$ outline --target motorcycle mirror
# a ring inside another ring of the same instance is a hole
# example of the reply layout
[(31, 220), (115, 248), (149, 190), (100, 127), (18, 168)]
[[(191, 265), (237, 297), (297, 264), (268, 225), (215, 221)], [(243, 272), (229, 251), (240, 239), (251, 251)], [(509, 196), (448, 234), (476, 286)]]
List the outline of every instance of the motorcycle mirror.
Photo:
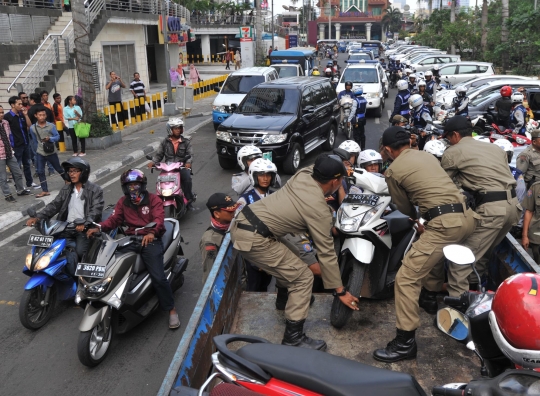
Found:
[(452, 338), (460, 342), (468, 344), (472, 343), (474, 349), (474, 343), (468, 342), (470, 333), (470, 326), (468, 318), (464, 314), (457, 310), (450, 307), (441, 308), (437, 313), (437, 325), (438, 329)]
[(476, 349), (475, 345), (473, 341), (469, 341), (466, 345), (467, 349), (472, 350), (470, 351), (475, 351)]
[(456, 264), (461, 265), (470, 265), (474, 263), (475, 259), (474, 255), (470, 249), (464, 246), (458, 245), (448, 245), (443, 248), (443, 252), (445, 257), (450, 261)]
[(148, 223), (148, 224), (143, 227), (145, 228), (155, 228), (157, 224), (156, 222), (152, 222)]
[(147, 158), (145, 159), (147, 159), (151, 161), (152, 161), (152, 157), (149, 155), (144, 156)]
[(495, 106), (493, 105), (489, 105), (488, 110), (495, 110)]
[(37, 214), (35, 209), (31, 207), (27, 209), (27, 212), (28, 216), (33, 218), (36, 217), (36, 213)]

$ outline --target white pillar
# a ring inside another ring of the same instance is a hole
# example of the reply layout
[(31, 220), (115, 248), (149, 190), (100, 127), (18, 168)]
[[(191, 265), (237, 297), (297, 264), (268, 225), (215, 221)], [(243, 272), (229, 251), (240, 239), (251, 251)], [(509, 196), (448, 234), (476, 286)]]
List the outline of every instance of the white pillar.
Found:
[(371, 40), (371, 31), (372, 23), (367, 23), (365, 24), (366, 32), (366, 39), (367, 41)]
[(384, 26), (381, 22), (380, 27), (381, 25), (381, 40), (382, 42), (386, 42), (387, 41), (386, 32), (384, 30)]
[(335, 39), (338, 40), (340, 40), (340, 31), (341, 25), (340, 23), (336, 23), (334, 24), (336, 31), (336, 35)]
[(211, 62), (211, 58), (210, 39), (210, 35), (208, 34), (204, 34), (202, 35), (201, 36), (201, 47), (203, 59), (206, 61), (209, 57)]
[(325, 24), (320, 23), (319, 25), (318, 23), (319, 29), (319, 40), (324, 40), (325, 36)]

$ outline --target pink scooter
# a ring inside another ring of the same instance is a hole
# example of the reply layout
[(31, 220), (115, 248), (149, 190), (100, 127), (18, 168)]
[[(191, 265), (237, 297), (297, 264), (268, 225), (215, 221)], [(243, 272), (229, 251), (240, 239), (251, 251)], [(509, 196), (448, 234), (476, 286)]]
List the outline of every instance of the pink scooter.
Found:
[[(183, 162), (169, 163), (155, 163), (151, 170), (152, 174), (154, 169), (159, 169), (161, 172), (157, 178), (156, 187), (156, 194), (162, 198), (164, 207), (165, 218), (171, 218), (179, 220), (187, 211), (188, 200), (185, 196), (181, 186), (181, 179), (180, 170), (185, 169)], [(152, 156), (146, 156), (147, 159), (152, 160)]]

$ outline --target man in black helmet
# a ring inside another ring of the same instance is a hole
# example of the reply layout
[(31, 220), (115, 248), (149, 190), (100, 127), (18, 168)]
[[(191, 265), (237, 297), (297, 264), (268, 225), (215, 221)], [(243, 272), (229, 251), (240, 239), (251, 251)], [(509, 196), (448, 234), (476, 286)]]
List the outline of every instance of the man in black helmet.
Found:
[(55, 199), (33, 218), (27, 220), (27, 226), (33, 226), (39, 219), (50, 220), (53, 216), (57, 215), (57, 220), (71, 222), (77, 219), (85, 219), (85, 225), (78, 225), (76, 229), (79, 232), (75, 238), (69, 238), (67, 242), (67, 246), (75, 250), (76, 256), (73, 254), (67, 254), (68, 261), (67, 272), (73, 275), (77, 264), (82, 258), (88, 249), (89, 242), (83, 231), (87, 226), (93, 222), (100, 222), (104, 205), (103, 191), (101, 187), (93, 183), (88, 180), (90, 173), (90, 165), (84, 160), (78, 157), (74, 157), (62, 163), (67, 179), (70, 183), (66, 184), (59, 192)]
[(326, 349), (326, 343), (322, 340), (313, 340), (305, 335), (303, 329), (311, 301), (313, 274), (305, 263), (285, 245), (279, 239), (289, 233), (299, 234), (308, 232), (317, 247), (321, 274), (325, 289), (334, 289), (334, 296), (339, 296), (341, 302), (356, 311), (358, 299), (346, 291), (342, 284), (331, 231), (333, 222), (332, 215), (325, 198), (338, 190), (347, 171), (339, 156), (322, 154), (317, 158), (314, 166), (305, 168), (296, 173), (281, 189), (261, 200), (244, 207), (231, 227), (231, 237), (234, 247), (253, 265), (273, 276), (281, 286), (288, 289), (288, 298), (285, 309), (286, 327), (282, 344), (320, 350)]

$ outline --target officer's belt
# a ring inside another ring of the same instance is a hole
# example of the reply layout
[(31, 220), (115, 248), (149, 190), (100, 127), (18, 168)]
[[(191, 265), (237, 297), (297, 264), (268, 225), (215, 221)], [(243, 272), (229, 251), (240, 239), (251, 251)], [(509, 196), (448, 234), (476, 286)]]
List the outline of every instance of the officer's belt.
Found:
[(451, 213), (463, 213), (463, 203), (453, 203), (451, 204), (441, 205), (428, 210), (422, 217), (427, 221), (429, 221), (441, 215)]
[(249, 206), (245, 206), (241, 212), (247, 220), (251, 225), (241, 224), (243, 223), (238, 222), (237, 225), (238, 228), (258, 233), (265, 238), (274, 237), (272, 233), (264, 223), (253, 213)]
[[(474, 193), (475, 201), (477, 207), (483, 204), (491, 202), (501, 201), (508, 200), (508, 191), (489, 191), (487, 192), (478, 192)], [(510, 192), (512, 198), (516, 197), (516, 192), (513, 187)]]

